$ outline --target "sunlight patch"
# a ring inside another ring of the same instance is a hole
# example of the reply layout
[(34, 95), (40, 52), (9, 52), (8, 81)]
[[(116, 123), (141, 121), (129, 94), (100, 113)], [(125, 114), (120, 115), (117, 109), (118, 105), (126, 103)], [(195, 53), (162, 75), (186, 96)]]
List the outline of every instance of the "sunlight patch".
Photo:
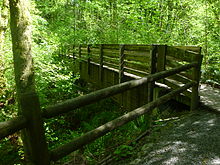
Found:
[(178, 162), (177, 161), (180, 159), (177, 157), (173, 157), (168, 160), (163, 163), (167, 165), (173, 164)]
[(214, 159), (213, 159), (211, 163), (215, 165), (219, 165), (220, 163), (220, 158), (216, 158)]

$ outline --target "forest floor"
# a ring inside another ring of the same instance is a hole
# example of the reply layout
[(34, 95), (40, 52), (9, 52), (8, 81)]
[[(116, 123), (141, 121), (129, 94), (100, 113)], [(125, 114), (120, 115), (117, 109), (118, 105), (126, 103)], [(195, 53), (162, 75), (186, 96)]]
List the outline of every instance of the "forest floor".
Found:
[(179, 117), (171, 119), (172, 120), (163, 121), (163, 124), (157, 126), (151, 131), (149, 135), (142, 139), (137, 145), (133, 151), (132, 156), (123, 160), (115, 161), (107, 164), (126, 165), (124, 164), (137, 165), (168, 164), (189, 165), (187, 164), (210, 165), (220, 165), (220, 139), (219, 141), (220, 133), (220, 112), (220, 93), (220, 89), (213, 88), (207, 85), (201, 85), (200, 89), (200, 93), (202, 105), (198, 110), (194, 112), (190, 112)]

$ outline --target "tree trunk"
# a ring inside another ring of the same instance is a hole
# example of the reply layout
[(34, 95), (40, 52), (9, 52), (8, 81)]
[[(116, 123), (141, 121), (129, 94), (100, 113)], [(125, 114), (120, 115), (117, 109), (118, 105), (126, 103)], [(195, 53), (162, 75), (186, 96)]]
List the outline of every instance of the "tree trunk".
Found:
[[(4, 43), (5, 33), (7, 29), (8, 23), (9, 12), (8, 11), (9, 5), (8, 0), (3, 0), (2, 6), (0, 12), (0, 89), (4, 89), (5, 85), (4, 72), (4, 64), (3, 51), (3, 47)], [(0, 96), (2, 94), (0, 91)], [(0, 90), (1, 91), (2, 91), (4, 90)]]
[[(0, 52), (2, 51), (4, 42), (4, 36), (7, 29), (8, 24), (9, 10), (8, 12), (9, 4), (8, 0), (3, 0), (3, 4), (1, 9), (0, 20)], [(2, 54), (1, 55), (2, 57)]]
[(31, 49), (31, 28), (30, 24), (31, 22), (30, 15), (28, 7), (28, 0), (9, 0), (11, 21), (10, 23), (11, 27), (14, 66), (16, 86), (18, 104), (19, 106), (19, 111), (20, 115), (24, 116), (28, 122), (28, 127), (22, 131), (22, 137), (24, 145), (25, 155), (28, 163), (39, 165), (44, 165), (49, 164), (49, 160), (47, 147), (44, 134), (43, 123), (41, 116), (40, 106), (38, 97), (35, 90), (34, 77), (33, 66), (32, 62)]

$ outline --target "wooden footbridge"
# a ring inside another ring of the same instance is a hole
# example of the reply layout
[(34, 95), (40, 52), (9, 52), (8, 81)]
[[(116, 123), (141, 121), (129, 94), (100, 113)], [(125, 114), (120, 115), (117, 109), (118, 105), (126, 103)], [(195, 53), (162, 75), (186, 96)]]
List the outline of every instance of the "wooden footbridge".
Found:
[[(0, 138), (3, 138), (20, 130), (24, 130), (26, 134), (24, 141), (26, 145), (26, 155), (32, 164), (41, 165), (48, 164), (61, 158), (89, 143), (111, 131), (142, 115), (149, 113), (158, 106), (174, 98), (189, 105), (192, 110), (196, 109), (199, 103), (198, 88), (200, 76), (200, 70), (202, 58), (200, 47), (174, 47), (163, 45), (133, 45), (104, 44), (100, 45), (81, 45), (75, 48), (73, 55), (75, 60), (79, 62), (80, 72), (81, 77), (95, 86), (98, 90), (89, 94), (72, 99), (50, 106), (45, 109), (41, 110), (37, 102), (25, 100), (36, 100), (37, 95), (34, 93), (25, 93), (19, 96), (22, 100), (20, 116), (4, 122), (0, 122)], [(86, 133), (80, 137), (72, 140), (70, 142), (50, 151), (48, 149), (44, 134), (43, 119), (51, 118), (76, 109), (83, 106), (96, 102), (107, 97), (112, 97), (123, 106), (132, 110), (126, 114), (111, 121), (93, 130)], [(168, 93), (162, 96), (156, 96), (156, 89), (163, 86), (170, 89)]]
[[(81, 45), (75, 48), (75, 53), (74, 55), (76, 59), (80, 59), (80, 74), (81, 78), (88, 82), (92, 83), (95, 88), (99, 89), (108, 87), (135, 79), (139, 79), (159, 72), (172, 69), (193, 63), (199, 63), (198, 67), (193, 69), (193, 67), (172, 75), (164, 77), (162, 77), (156, 81), (151, 81), (150, 83), (139, 86), (137, 88), (131, 89), (114, 96), (114, 99), (124, 107), (130, 110), (141, 106), (159, 97), (160, 93), (160, 89), (168, 88), (169, 89), (176, 89), (187, 83), (192, 81), (199, 82), (200, 76), (200, 70), (202, 57), (201, 55), (201, 47), (184, 46), (174, 47), (163, 45), (132, 45), (104, 44), (102, 45)], [(176, 96), (175, 99), (180, 102), (189, 105), (193, 110), (198, 104), (198, 84), (191, 89), (184, 91), (183, 94)]]

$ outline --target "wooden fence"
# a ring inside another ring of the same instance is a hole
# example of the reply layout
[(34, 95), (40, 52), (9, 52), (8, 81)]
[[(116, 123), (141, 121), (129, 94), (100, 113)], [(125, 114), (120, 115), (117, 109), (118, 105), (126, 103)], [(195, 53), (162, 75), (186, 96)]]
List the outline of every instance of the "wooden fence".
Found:
[[(77, 59), (80, 59), (80, 72), (81, 78), (88, 82), (93, 83), (95, 87), (99, 89), (111, 86), (123, 82), (139, 78), (162, 71), (167, 70), (193, 62), (198, 62), (199, 64), (198, 68), (191, 69), (165, 78), (155, 83), (158, 85), (164, 84), (171, 89), (175, 89), (190, 81), (194, 81), (199, 82), (200, 78), (200, 70), (202, 58), (201, 53), (201, 48), (192, 46), (179, 46), (174, 47), (165, 45), (129, 45), (107, 44), (102, 44), (100, 45), (81, 45), (75, 48), (75, 55)], [(144, 85), (120, 94), (114, 97), (115, 100), (127, 109), (133, 109), (145, 104), (147, 100), (151, 100), (157, 95), (154, 89), (155, 85), (153, 82), (150, 86)], [(191, 106), (191, 97), (192, 93), (198, 96), (198, 85), (184, 92), (184, 94), (176, 97), (175, 99), (190, 106), (194, 110), (194, 105)]]
[[(142, 78), (121, 83), (125, 74), (125, 73), (122, 68), (119, 75), (119, 80), (120, 84), (118, 84), (105, 88), (96, 91), (89, 94), (72, 99), (67, 100), (61, 103), (54, 105), (48, 107), (42, 111), (40, 117), (43, 118), (49, 118), (57, 116), (67, 112), (76, 110), (78, 108), (98, 101), (105, 98), (110, 97), (135, 88), (145, 85), (146, 84), (149, 88), (157, 81), (163, 81), (167, 78), (184, 72), (186, 73), (192, 69), (193, 74), (200, 66), (200, 60), (196, 61), (192, 61), (186, 64), (167, 70), (162, 69), (162, 70), (158, 72), (153, 74), (149, 74)], [(86, 133), (80, 137), (72, 140), (69, 143), (62, 145), (55, 149), (49, 151), (49, 156), (33, 151), (33, 148), (30, 148), (31, 154), (38, 154), (42, 160), (45, 159), (49, 159), (50, 161), (54, 161), (58, 160), (63, 157), (100, 137), (113, 130), (131, 121), (144, 114), (152, 112), (150, 111), (159, 105), (163, 104), (169, 100), (190, 88), (197, 88), (198, 84), (198, 75), (194, 75), (191, 80), (190, 80), (182, 86), (175, 89), (170, 92), (164, 96), (160, 97), (153, 101), (149, 99), (148, 103), (138, 108), (99, 127), (93, 130)], [(15, 118), (1, 123), (0, 124), (0, 138), (3, 138), (20, 130), (24, 129), (28, 127), (28, 125), (32, 124), (32, 120), (28, 120), (23, 116), (19, 116)], [(197, 94), (193, 94), (193, 92), (198, 92), (193, 89), (191, 97), (191, 104), (195, 109), (198, 104), (198, 99)], [(99, 60), (100, 64), (104, 64), (99, 66), (99, 73), (104, 73), (105, 61)], [(46, 161), (41, 161), (44, 163), (37, 163), (33, 160), (32, 164), (50, 164)], [(119, 50), (120, 52), (125, 50), (127, 46), (122, 46)], [(154, 54), (155, 49), (151, 49), (151, 56), (153, 54), (158, 56), (158, 54)], [(88, 63), (92, 63), (92, 59), (87, 57)], [(102, 45), (99, 50), (102, 50), (99, 52), (105, 52)], [(104, 79), (100, 74), (99, 80)], [(33, 114), (30, 110), (29, 115)], [(131, 52), (132, 51), (137, 50), (132, 48)], [(121, 65), (120, 68), (124, 67), (124, 65)], [(35, 138), (30, 136), (29, 136), (29, 138)], [(80, 51), (79, 55), (82, 55)], [(121, 58), (120, 61), (124, 61)], [(87, 50), (89, 52), (91, 51)]]

